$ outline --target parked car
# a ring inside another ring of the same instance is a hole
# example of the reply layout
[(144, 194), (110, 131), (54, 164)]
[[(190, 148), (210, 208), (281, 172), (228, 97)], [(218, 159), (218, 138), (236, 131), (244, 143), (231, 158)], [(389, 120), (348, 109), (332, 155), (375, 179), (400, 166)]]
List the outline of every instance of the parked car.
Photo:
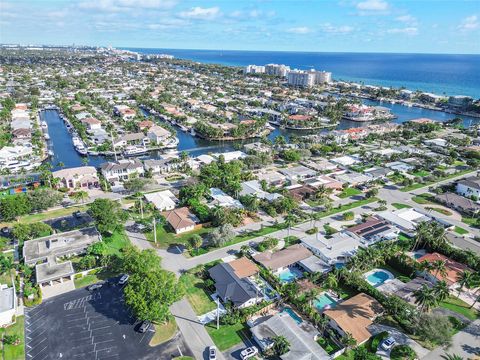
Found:
[(90, 291), (95, 291), (100, 289), (103, 285), (104, 284), (98, 283), (94, 284), (93, 284), (87, 287), (87, 290)]
[(215, 346), (211, 346), (208, 348), (209, 354), (209, 360), (216, 360), (217, 358), (217, 348)]
[(127, 274), (123, 274), (119, 280), (118, 283), (119, 285), (123, 285), (128, 281), (129, 277), (129, 275)]
[(143, 321), (140, 326), (138, 330), (140, 333), (144, 333), (149, 330), (149, 329), (151, 325), (152, 324), (148, 321)]
[(396, 343), (395, 339), (391, 336), (390, 336), (381, 343), (382, 350), (383, 349), (387, 351), (392, 349), (392, 348)]
[(258, 354), (258, 350), (257, 347), (253, 346), (245, 349), (240, 353), (241, 359), (244, 360), (248, 359)]

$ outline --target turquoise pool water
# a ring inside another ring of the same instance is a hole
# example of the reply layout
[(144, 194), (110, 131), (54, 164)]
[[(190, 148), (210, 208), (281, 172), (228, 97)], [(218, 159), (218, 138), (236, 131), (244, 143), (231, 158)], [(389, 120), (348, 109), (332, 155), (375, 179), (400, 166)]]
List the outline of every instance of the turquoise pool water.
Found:
[(385, 282), (386, 280), (390, 279), (390, 275), (386, 272), (382, 270), (377, 270), (370, 274), (366, 277), (367, 281), (375, 287), (379, 286)]
[(289, 283), (294, 281), (302, 276), (299, 271), (297, 271), (294, 269), (287, 268), (278, 274), (280, 281), (284, 283)]
[(337, 305), (337, 301), (331, 297), (331, 296), (326, 293), (324, 293), (319, 296), (313, 301), (314, 307), (321, 311), (322, 311), (328, 308), (333, 308)]
[(420, 253), (414, 253), (413, 256), (413, 258), (418, 259), (425, 255), (426, 254)]
[(285, 307), (282, 312), (282, 313), (286, 313), (295, 320), (296, 323), (299, 324), (303, 322), (303, 321), (291, 308), (287, 307)]

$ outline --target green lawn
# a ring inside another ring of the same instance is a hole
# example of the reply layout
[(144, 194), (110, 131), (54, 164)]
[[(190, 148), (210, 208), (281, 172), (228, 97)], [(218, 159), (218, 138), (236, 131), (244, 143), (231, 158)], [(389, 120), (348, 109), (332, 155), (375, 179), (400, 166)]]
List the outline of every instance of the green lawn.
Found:
[(204, 286), (203, 280), (190, 273), (186, 273), (180, 276), (180, 281), (184, 284), (186, 291), (186, 296), (192, 307), (197, 315), (202, 315), (216, 308), (216, 304), (208, 294)]
[(479, 312), (475, 309), (469, 307), (471, 306), (455, 296), (450, 295), (448, 299), (440, 303), (440, 307), (450, 310), (465, 316), (471, 320), (477, 320), (480, 316)]
[(317, 340), (317, 341), (320, 346), (329, 354), (331, 354), (339, 350), (341, 348), (336, 344), (329, 338), (322, 338), (322, 337)]
[[(173, 245), (182, 244), (180, 245), (185, 245), (190, 237), (195, 234), (201, 235), (203, 237), (207, 234), (213, 229), (209, 228), (200, 228), (192, 231), (177, 235), (168, 229), (167, 226), (158, 226), (156, 230), (157, 234), (157, 246), (160, 248), (166, 249)], [(154, 237), (153, 232), (149, 232), (145, 234), (148, 241), (154, 242)]]
[(331, 215), (349, 210), (358, 207), (371, 203), (378, 201), (378, 198), (374, 197), (373, 197), (371, 198), (370, 198), (354, 201), (332, 209), (328, 211), (324, 211), (317, 213), (320, 219), (321, 218), (326, 217)]
[(447, 216), (451, 216), (452, 214), (453, 213), (447, 210), (442, 208), (432, 207), (426, 207), (426, 210), (431, 210), (442, 214)]
[(396, 208), (396, 209), (411, 208), (411, 206), (406, 204), (398, 203), (392, 203), (392, 206)]
[[(27, 224), (51, 219), (65, 216), (69, 215), (77, 211), (83, 211), (87, 210), (87, 205), (79, 205), (81, 206), (76, 206), (49, 211), (36, 214), (28, 215), (23, 216), (19, 217), (18, 222)], [(6, 222), (0, 223), (0, 227), (8, 226), (12, 226), (17, 222), (13, 221), (14, 222)]]
[(247, 327), (242, 323), (237, 323), (233, 325), (221, 325), (217, 331), (216, 326), (213, 322), (207, 325), (206, 324), (206, 329), (209, 334), (217, 347), (220, 351), (224, 351), (242, 342), (242, 337), (247, 335), (241, 333), (247, 331)]
[(5, 345), (3, 351), (3, 359), (8, 360), (25, 360), (25, 350), (24, 327), (24, 318), (25, 317), (21, 316), (16, 318), (16, 323), (6, 328), (0, 328), (0, 334), (5, 335), (3, 334), (10, 335), (17, 334), (20, 338), (20, 344), (15, 346), (13, 345)]
[(102, 269), (97, 272), (93, 274), (89, 274), (82, 277), (83, 278), (74, 279), (75, 288), (80, 288), (85, 287), (98, 282), (101, 281), (106, 280), (117, 275), (119, 275), (107, 269)]
[(177, 325), (174, 319), (171, 320), (173, 321), (167, 321), (166, 323), (162, 324), (155, 324), (155, 333), (151, 340), (150, 341), (149, 345), (152, 346), (156, 346), (161, 344), (171, 339), (175, 334), (177, 330)]
[(432, 204), (434, 203), (430, 200), (432, 197), (432, 195), (428, 194), (421, 194), (417, 196), (413, 196), (412, 199), (415, 202), (419, 204)]
[(121, 254), (121, 250), (125, 248), (126, 246), (130, 244), (130, 242), (128, 238), (124, 232), (123, 231), (121, 232), (116, 232), (111, 235), (112, 236), (107, 236), (103, 237), (103, 240), (107, 246), (107, 254), (115, 254), (119, 255)]
[(464, 235), (470, 233), (467, 230), (461, 227), (457, 226), (455, 226), (454, 231), (455, 232), (460, 235)]
[(340, 198), (345, 198), (357, 195), (362, 193), (361, 191), (355, 188), (352, 188), (348, 187), (350, 188), (346, 188), (337, 196)]
[(261, 228), (262, 229), (252, 231), (235, 237), (230, 241), (224, 244), (224, 247), (228, 246), (254, 238), (272, 233), (286, 228), (286, 225), (283, 223), (279, 223), (278, 225), (274, 225)]
[(424, 170), (419, 170), (421, 171), (414, 172), (411, 174), (417, 177), (421, 177), (428, 176), (430, 173), (428, 171)]
[(447, 180), (454, 178), (459, 177), (465, 174), (472, 172), (472, 169), (466, 169), (468, 170), (463, 170), (456, 173), (453, 173), (441, 178), (438, 178), (434, 181), (427, 182), (423, 183), (416, 183), (412, 185), (404, 187), (400, 190), (403, 192), (407, 192), (421, 188), (437, 183), (442, 181)]
[(476, 218), (468, 217), (462, 217), (462, 222), (466, 224), (471, 226), (475, 226), (477, 224), (477, 220)]

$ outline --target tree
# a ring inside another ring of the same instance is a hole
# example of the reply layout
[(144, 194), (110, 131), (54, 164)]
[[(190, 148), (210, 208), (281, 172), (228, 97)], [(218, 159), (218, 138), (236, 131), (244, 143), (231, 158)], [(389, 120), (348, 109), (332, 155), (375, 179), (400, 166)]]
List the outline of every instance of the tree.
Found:
[(377, 188), (373, 188), (369, 190), (368, 190), (365, 195), (366, 198), (371, 198), (377, 196), (379, 191)]
[(87, 254), (97, 256), (103, 256), (105, 255), (107, 250), (107, 246), (102, 240), (91, 245), (87, 248)]
[(150, 180), (145, 178), (134, 177), (124, 182), (124, 185), (125, 189), (132, 193), (136, 193), (141, 191), (145, 189), (145, 188), (150, 182)]
[(428, 312), (429, 310), (437, 305), (437, 301), (436, 294), (434, 289), (424, 284), (422, 287), (414, 292), (415, 299), (415, 303), (419, 305), (420, 305), (422, 311), (426, 311)]
[(433, 289), (438, 302), (441, 302), (445, 300), (449, 297), (449, 289), (447, 283), (444, 281), (439, 281), (434, 285)]
[(457, 287), (458, 293), (457, 297), (458, 299), (460, 295), (464, 288), (465, 287), (469, 288), (471, 285), (474, 279), (474, 274), (470, 271), (466, 270), (458, 274), (457, 278), (458, 288)]
[(161, 266), (161, 258), (157, 256), (154, 249), (150, 249), (139, 251), (135, 246), (129, 246), (124, 249), (122, 269), (124, 273), (131, 274), (143, 274), (148, 272), (154, 269), (159, 269)]
[(354, 354), (353, 359), (356, 360), (380, 360), (383, 359), (379, 356), (370, 352), (366, 347), (359, 347), (354, 350)]
[(345, 346), (347, 350), (355, 346), (356, 346), (357, 342), (355, 338), (349, 333), (347, 332), (340, 340), (341, 343)]
[(76, 203), (80, 202), (84, 203), (89, 197), (87, 192), (82, 190), (78, 191), (77, 191), (71, 194), (70, 196)]
[(415, 320), (414, 332), (424, 341), (428, 341), (436, 345), (449, 345), (454, 331), (452, 324), (449, 319), (445, 316), (436, 314), (430, 314), (424, 313), (419, 316)]
[(343, 214), (343, 220), (345, 221), (349, 221), (354, 219), (354, 212), (352, 211), (348, 211), (344, 213)]
[(182, 297), (184, 293), (184, 288), (177, 280), (173, 273), (158, 268), (144, 273), (136, 273), (130, 277), (129, 281), (124, 290), (125, 302), (132, 310), (137, 319), (159, 322), (165, 322), (171, 317), (170, 313), (169, 306)]
[(11, 221), (22, 215), (28, 214), (32, 208), (30, 204), (26, 195), (19, 195), (11, 196), (0, 199), (0, 214), (3, 219), (7, 221)]
[(191, 247), (197, 251), (197, 255), (198, 254), (198, 250), (202, 244), (203, 242), (203, 240), (201, 236), (197, 234), (195, 234), (190, 237), (188, 241), (188, 242)]
[(331, 272), (330, 272), (325, 279), (323, 283), (323, 286), (326, 288), (331, 290), (335, 292), (338, 288), (338, 280), (336, 276)]
[(95, 221), (100, 232), (109, 232), (111, 233), (117, 229), (122, 221), (126, 220), (125, 218), (125, 214), (121, 208), (120, 204), (118, 202), (107, 199), (97, 199), (89, 205), (89, 209), (88, 211)]
[(41, 188), (28, 193), (26, 195), (30, 204), (31, 211), (41, 211), (57, 205), (62, 201), (63, 195), (57, 191), (50, 189), (45, 188)]
[(446, 261), (444, 260), (436, 260), (431, 263), (431, 268), (433, 272), (434, 270), (434, 275), (438, 280), (438, 275), (440, 275), (443, 277), (447, 276), (446, 275)]
[(273, 346), (272, 348), (275, 354), (275, 355), (280, 356), (286, 354), (290, 349), (290, 344), (287, 339), (283, 336), (276, 336), (272, 338), (273, 342)]
[(289, 213), (285, 218), (285, 224), (287, 225), (288, 231), (288, 235), (286, 236), (290, 237), (290, 235), (291, 227), (295, 224), (296, 218), (294, 215)]
[(442, 355), (441, 358), (447, 360), (463, 360), (464, 358), (458, 355), (454, 354), (444, 354), (446, 355)]

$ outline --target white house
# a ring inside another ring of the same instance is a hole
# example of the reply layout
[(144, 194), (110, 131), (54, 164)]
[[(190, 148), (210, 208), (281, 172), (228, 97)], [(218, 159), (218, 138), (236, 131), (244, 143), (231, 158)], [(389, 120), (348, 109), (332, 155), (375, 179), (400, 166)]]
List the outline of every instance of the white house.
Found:
[(158, 145), (166, 143), (166, 142), (171, 135), (169, 131), (164, 128), (160, 126), (154, 125), (148, 130), (147, 135), (151, 142)]
[(242, 189), (239, 195), (242, 196), (248, 195), (255, 196), (260, 199), (265, 199), (269, 201), (272, 201), (282, 197), (282, 195), (275, 193), (269, 193), (263, 190), (259, 181), (257, 180), (250, 180), (252, 181), (248, 181), (241, 183)]
[(213, 199), (208, 206), (211, 207), (217, 206), (224, 207), (241, 209), (243, 206), (240, 201), (237, 200), (223, 192), (221, 189), (215, 188), (210, 188), (210, 195)]
[(133, 160), (120, 160), (117, 162), (110, 162), (104, 163), (100, 165), (101, 172), (105, 177), (109, 181), (115, 181), (126, 180), (134, 175), (142, 175), (144, 172), (144, 168), (142, 163), (135, 159)]
[(0, 327), (5, 326), (11, 324), (16, 313), (17, 307), (17, 300), (16, 293), (14, 285), (11, 287), (5, 284), (0, 284)]
[(469, 198), (473, 196), (477, 198), (478, 200), (480, 197), (480, 177), (478, 176), (472, 176), (474, 177), (469, 177), (465, 179), (463, 179), (457, 182), (456, 188), (456, 192), (459, 194)]
[(154, 205), (156, 209), (160, 211), (173, 210), (177, 204), (178, 200), (173, 193), (169, 189), (164, 191), (160, 191), (152, 193), (144, 194), (146, 200)]
[(352, 236), (346, 232), (339, 232), (334, 234), (328, 239), (320, 234), (315, 234), (309, 235), (301, 239), (301, 243), (313, 253), (328, 264), (333, 266), (338, 263), (345, 263), (350, 257), (354, 255), (362, 244), (360, 239)]

